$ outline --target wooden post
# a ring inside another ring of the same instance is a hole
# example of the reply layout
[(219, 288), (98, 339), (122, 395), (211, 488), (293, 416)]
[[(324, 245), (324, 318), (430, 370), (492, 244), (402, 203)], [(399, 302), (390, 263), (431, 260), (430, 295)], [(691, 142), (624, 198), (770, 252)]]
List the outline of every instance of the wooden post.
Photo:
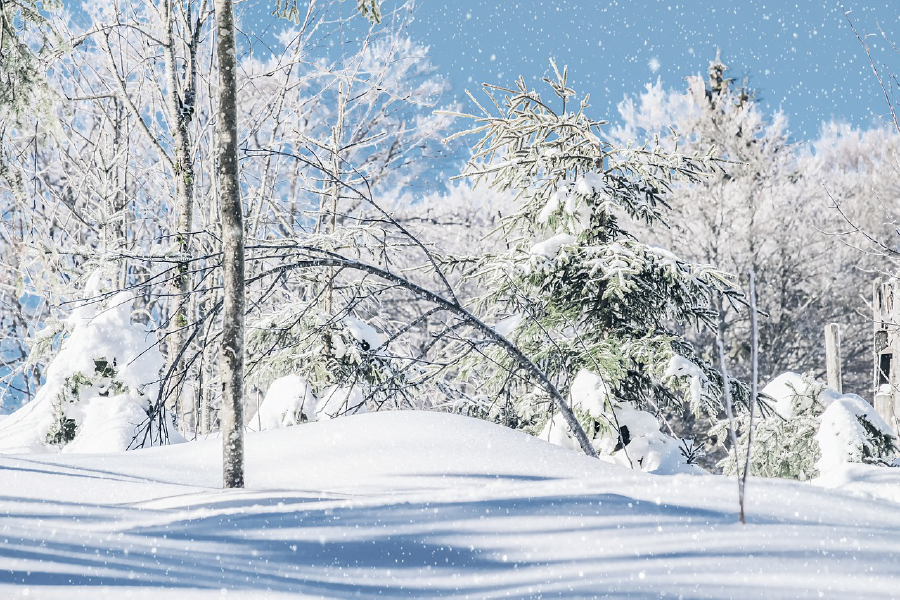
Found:
[(897, 291), (897, 281), (892, 278), (883, 282), (879, 277), (874, 283), (873, 305), (874, 315), (874, 337), (873, 341), (874, 359), (874, 375), (873, 379), (874, 405), (877, 413), (897, 432), (900, 413), (900, 330), (898, 330), (900, 303), (894, 302)]
[(825, 341), (826, 361), (827, 383), (829, 387), (835, 390), (839, 393), (842, 393), (842, 375), (840, 341), (840, 329), (838, 323), (832, 323), (825, 326)]

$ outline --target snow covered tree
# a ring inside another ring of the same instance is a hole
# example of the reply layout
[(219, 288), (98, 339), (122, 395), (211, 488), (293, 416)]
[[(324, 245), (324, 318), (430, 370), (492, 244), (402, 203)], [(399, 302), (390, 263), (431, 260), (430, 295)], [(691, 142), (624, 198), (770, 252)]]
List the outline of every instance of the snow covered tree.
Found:
[[(0, 197), (10, 217), (12, 251), (4, 251), (2, 287), (14, 301), (31, 298), (28, 311), (10, 311), (4, 357), (12, 371), (0, 375), (16, 387), (8, 407), (32, 396), (41, 368), (52, 360), (56, 345), (44, 353), (31, 352), (30, 334), (43, 328), (48, 305), (64, 321), (71, 300), (81, 298), (88, 277), (99, 265), (117, 264), (119, 286), (136, 291), (135, 319), (158, 329), (168, 364), (162, 375), (169, 384), (159, 389), (168, 408), (153, 411), (152, 419), (172, 420), (188, 435), (217, 429), (221, 392), (217, 370), (222, 294), (218, 284), (222, 230), (218, 215), (214, 126), (218, 68), (212, 36), (205, 35), (213, 21), (200, 2), (162, 5), (135, 0), (121, 13), (106, 3), (88, 5), (77, 20), (62, 12), (54, 17), (53, 25), (75, 50), (59, 58), (48, 78), (59, 126), (56, 130), (24, 128), (6, 139), (19, 158), (19, 178), (29, 182), (27, 197), (18, 198), (7, 185), (0, 187)], [(336, 180), (381, 192), (421, 178), (450, 119), (430, 113), (446, 86), (427, 59), (425, 48), (406, 37), (407, 14), (394, 7), (386, 25), (368, 28), (355, 10), (350, 21), (338, 1), (316, 5), (299, 28), (287, 27), (269, 53), (254, 53), (239, 57), (237, 101), (242, 118), (238, 131), (247, 237), (257, 249), (272, 241), (301, 238), (315, 230), (311, 215), (325, 206), (328, 221), (357, 223), (366, 209), (354, 195), (340, 193), (336, 215), (328, 201)], [(297, 366), (263, 351), (250, 357), (250, 396)], [(254, 303), (250, 326), (259, 325), (289, 303), (302, 304), (309, 287), (278, 288), (276, 294)], [(265, 261), (251, 261), (247, 274), (252, 297), (266, 296), (268, 283), (258, 278)], [(344, 28), (354, 28), (356, 51), (342, 45), (339, 58), (326, 42)], [(343, 104), (341, 134), (332, 153), (331, 141), (339, 104)], [(317, 393), (334, 384), (322, 378)], [(169, 63), (178, 64), (173, 85)], [(24, 369), (29, 355), (37, 369)]]
[(40, 3), (35, 0), (5, 0), (0, 6), (0, 118), (6, 118), (9, 114), (20, 115), (46, 109), (48, 104), (39, 89), (44, 86), (45, 76), (42, 55), (51, 51), (57, 41), (45, 13), (59, 8), (60, 3), (55, 0)]
[[(713, 148), (724, 161), (721, 170), (702, 180), (675, 184), (668, 199), (673, 209), (668, 216), (669, 228), (648, 228), (645, 235), (691, 259), (711, 263), (744, 277), (751, 269), (757, 276), (760, 305), (761, 374), (764, 379), (785, 371), (824, 373), (822, 329), (830, 321), (842, 324), (845, 383), (861, 392), (868, 387), (870, 331), (858, 314), (866, 312), (859, 291), (868, 288), (872, 261), (841, 242), (835, 234), (847, 230), (834, 206), (835, 198), (868, 213), (879, 212), (870, 199), (863, 210), (850, 190), (886, 186), (857, 168), (871, 160), (869, 151), (839, 153), (829, 147), (835, 142), (827, 127), (821, 140), (809, 146), (791, 141), (786, 118), (780, 112), (767, 116), (749, 88), (736, 86), (725, 74), (727, 69), (719, 56), (710, 63), (708, 81), (699, 76), (688, 77), (688, 90), (664, 90), (660, 83), (649, 85), (638, 98), (627, 98), (618, 106), (624, 124), (610, 133), (620, 144), (644, 136), (658, 135), (666, 147), (701, 153)], [(738, 377), (749, 374), (749, 312), (724, 306), (719, 328), (729, 350), (730, 368)], [(712, 349), (713, 332), (694, 332), (689, 337), (699, 347)]]
[(140, 446), (162, 445), (181, 438), (177, 432), (158, 427), (158, 421), (147, 428), (142, 426), (158, 396), (160, 371), (163, 360), (158, 348), (152, 345), (153, 333), (144, 324), (132, 322), (132, 307), (136, 296), (130, 292), (114, 292), (117, 285), (115, 268), (94, 270), (85, 287), (84, 298), (59, 327), (48, 327), (35, 335), (36, 353), (46, 349), (51, 357), (47, 368), (45, 381), (29, 404), (2, 421), (0, 433), (8, 447), (24, 452), (44, 451), (51, 449), (84, 452), (117, 452)]
[[(46, 80), (47, 59), (56, 52), (61, 44), (47, 16), (61, 6), (54, 0), (39, 3), (34, 0), (6, 0), (0, 3), (0, 197), (5, 196), (11, 201), (3, 204), (4, 224), (10, 232), (21, 231), (27, 220), (25, 213), (28, 202), (21, 154), (17, 152), (16, 142), (25, 130), (38, 130), (53, 126), (52, 95)], [(6, 234), (0, 241), (0, 348), (0, 380), (6, 384), (0, 392), (0, 402), (20, 396), (30, 400), (41, 377), (40, 369), (26, 367), (29, 352), (27, 337), (46, 315), (46, 304), (28, 292), (28, 274), (21, 269), (26, 250), (24, 241), (17, 236)]]
[[(515, 194), (518, 208), (501, 223), (509, 250), (475, 259), (466, 276), (477, 279), (487, 292), (477, 302), (486, 320), (493, 321), (549, 375), (568, 391), (586, 430), (593, 433), (595, 447), (609, 453), (622, 447), (633, 449), (632, 463), (646, 457), (660, 424), (649, 413), (687, 400), (693, 412), (712, 419), (719, 413), (722, 378), (716, 369), (702, 360), (675, 326), (715, 327), (717, 298), (739, 302), (740, 294), (729, 275), (711, 265), (691, 263), (662, 248), (649, 245), (632, 235), (638, 223), (661, 226), (668, 211), (667, 194), (676, 181), (699, 181), (717, 166), (709, 153), (682, 154), (651, 143), (640, 147), (616, 145), (605, 140), (601, 122), (587, 116), (587, 98), (575, 103), (565, 70), (549, 81), (553, 100), (547, 99), (518, 80), (514, 88), (484, 86), (495, 113), (480, 106), (481, 115), (464, 115), (476, 121), (475, 127), (463, 134), (481, 134), (465, 176)], [(521, 389), (506, 403), (494, 402), (491, 415), (536, 433), (554, 425), (546, 395)], [(467, 374), (482, 376), (496, 397), (519, 382), (517, 368), (501, 355), (486, 351), (489, 360), (472, 360)], [(746, 388), (732, 381), (735, 395), (746, 400)]]

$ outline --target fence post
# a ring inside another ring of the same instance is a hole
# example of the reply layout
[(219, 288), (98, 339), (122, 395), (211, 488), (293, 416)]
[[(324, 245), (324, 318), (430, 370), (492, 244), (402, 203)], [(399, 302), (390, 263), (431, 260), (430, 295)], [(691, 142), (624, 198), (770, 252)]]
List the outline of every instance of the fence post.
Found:
[(896, 282), (893, 278), (886, 281), (879, 278), (874, 281), (873, 297), (874, 325), (873, 347), (874, 353), (874, 377), (873, 386), (875, 411), (897, 432), (898, 428), (897, 416), (900, 416), (900, 354), (900, 336), (898, 330), (898, 310), (900, 306), (895, 297), (897, 290)]
[(829, 387), (835, 390), (839, 393), (842, 393), (842, 374), (840, 340), (840, 328), (838, 323), (831, 323), (825, 326), (825, 341), (826, 361), (827, 383)]

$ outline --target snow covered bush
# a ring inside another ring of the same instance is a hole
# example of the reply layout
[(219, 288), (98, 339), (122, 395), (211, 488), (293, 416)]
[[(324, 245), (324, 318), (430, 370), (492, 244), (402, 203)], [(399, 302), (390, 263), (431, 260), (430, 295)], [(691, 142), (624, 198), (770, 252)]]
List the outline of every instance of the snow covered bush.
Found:
[(0, 422), (0, 447), (5, 451), (49, 451), (56, 449), (78, 452), (107, 452), (163, 443), (178, 437), (177, 433), (152, 427), (151, 406), (157, 399), (159, 377), (163, 362), (153, 334), (131, 320), (134, 296), (126, 291), (114, 294), (102, 301), (95, 300), (99, 271), (90, 280), (85, 295), (91, 299), (75, 310), (62, 324), (62, 332), (46, 331), (41, 334), (47, 344), (58, 332), (64, 338), (46, 370), (46, 379), (33, 400)]
[(387, 393), (380, 386), (396, 376), (396, 366), (381, 348), (388, 339), (371, 325), (357, 318), (347, 315), (329, 320), (322, 316), (304, 315), (298, 320), (294, 311), (282, 309), (254, 322), (248, 336), (248, 354), (255, 359), (251, 364), (251, 383), (269, 391), (259, 410), (268, 425), (262, 424), (263, 429), (315, 420), (317, 415), (326, 414), (330, 417), (366, 411), (365, 397), (377, 404), (386, 400)]
[[(690, 440), (681, 440), (661, 432), (658, 418), (649, 412), (635, 409), (632, 405), (610, 397), (609, 387), (598, 375), (583, 368), (575, 377), (570, 388), (570, 402), (583, 427), (590, 436), (598, 455), (611, 457), (618, 463), (631, 468), (660, 473), (687, 472), (702, 472), (694, 466), (696, 457)], [(557, 413), (545, 423), (538, 437), (555, 444), (578, 451), (578, 446), (561, 415)]]
[[(552, 101), (529, 89), (521, 78), (513, 89), (485, 87), (498, 115), (482, 107), (474, 129), (463, 133), (481, 134), (465, 175), (516, 196), (516, 208), (500, 222), (507, 249), (466, 261), (466, 276), (479, 282), (485, 292), (476, 303), (485, 321), (503, 324), (508, 337), (566, 390), (577, 394), (585, 371), (592, 373), (594, 392), (582, 397), (579, 415), (598, 448), (609, 453), (610, 438), (625, 446), (625, 426), (616, 422), (615, 412), (646, 411), (655, 426), (638, 414), (634, 423), (649, 446), (660, 431), (655, 417), (663, 406), (680, 405), (685, 397), (696, 414), (714, 419), (720, 408), (721, 374), (698, 356), (680, 331), (686, 326), (712, 326), (717, 315), (713, 302), (722, 297), (735, 301), (740, 295), (730, 276), (711, 265), (691, 263), (664, 249), (643, 242), (632, 234), (638, 224), (664, 227), (667, 194), (676, 180), (698, 181), (716, 167), (709, 154), (685, 155), (653, 143), (640, 147), (614, 145), (602, 133), (603, 122), (587, 117), (587, 98), (576, 103), (566, 75), (557, 71), (555, 81), (547, 80), (556, 98)], [(487, 349), (476, 354), (463, 376), (481, 377), (495, 400), (486, 415), (538, 434), (550, 420), (549, 397), (524, 389), (515, 365), (503, 353)], [(734, 395), (746, 398), (746, 389), (735, 382)], [(497, 368), (486, 368), (484, 357)]]
[(250, 426), (258, 426), (260, 430), (266, 430), (292, 426), (313, 421), (330, 419), (347, 414), (358, 414), (367, 412), (362, 391), (359, 386), (351, 387), (329, 386), (317, 398), (308, 382), (298, 375), (288, 375), (275, 380), (269, 387), (258, 411), (257, 416), (250, 420)]
[[(773, 380), (761, 392), (769, 399), (763, 404), (764, 410), (754, 421), (754, 442), (751, 455), (750, 475), (795, 479), (803, 481), (815, 478), (846, 463), (890, 464), (898, 450), (897, 441), (891, 429), (868, 402), (854, 394), (841, 394), (810, 378), (793, 373), (783, 373)], [(742, 467), (745, 460), (749, 427), (747, 412), (741, 412), (736, 419), (736, 426), (740, 434), (738, 458)], [(726, 474), (734, 474), (736, 470), (734, 453), (730, 453), (720, 464)], [(725, 440), (727, 424), (724, 420), (712, 433)]]

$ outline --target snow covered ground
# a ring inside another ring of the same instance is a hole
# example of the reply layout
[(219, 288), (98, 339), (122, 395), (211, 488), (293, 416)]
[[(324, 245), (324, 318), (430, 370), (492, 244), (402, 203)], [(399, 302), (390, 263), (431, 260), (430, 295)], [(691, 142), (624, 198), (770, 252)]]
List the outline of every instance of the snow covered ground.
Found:
[(0, 456), (0, 598), (126, 598), (450, 597), (891, 598), (900, 591), (900, 511), (891, 498), (900, 499), (900, 470), (854, 467), (827, 484), (839, 489), (783, 481), (751, 480), (747, 527), (736, 523), (736, 483), (718, 476), (657, 476), (623, 469), (485, 422), (445, 414), (396, 412), (363, 415), (248, 435), (248, 490), (223, 491), (219, 489), (221, 448), (217, 440), (107, 455), (48, 454)]

